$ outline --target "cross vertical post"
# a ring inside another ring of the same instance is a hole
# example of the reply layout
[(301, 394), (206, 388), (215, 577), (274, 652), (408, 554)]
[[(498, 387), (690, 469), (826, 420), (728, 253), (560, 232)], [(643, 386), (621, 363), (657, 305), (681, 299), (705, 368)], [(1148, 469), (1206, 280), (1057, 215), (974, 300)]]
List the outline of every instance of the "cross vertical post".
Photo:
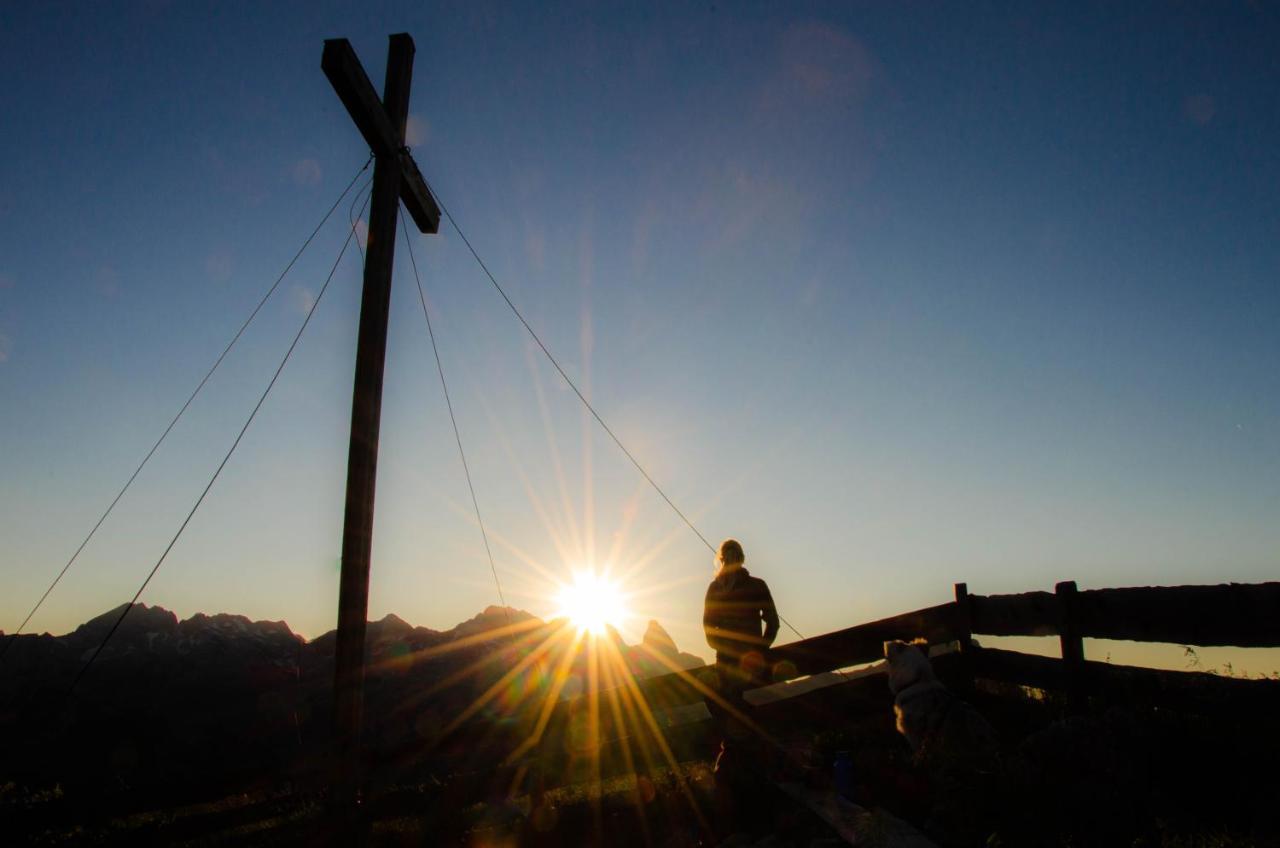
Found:
[(358, 802), (360, 790), (360, 740), (363, 710), (364, 656), (382, 392), (395, 235), (401, 198), (421, 231), (433, 233), (438, 229), (439, 211), (404, 143), (414, 51), (413, 39), (407, 34), (391, 35), (382, 99), (378, 98), (350, 44), (344, 39), (326, 40), (321, 66), (375, 155), (375, 162), (369, 214), (353, 395), (342, 549), (334, 685), (334, 800), (338, 806), (351, 811)]

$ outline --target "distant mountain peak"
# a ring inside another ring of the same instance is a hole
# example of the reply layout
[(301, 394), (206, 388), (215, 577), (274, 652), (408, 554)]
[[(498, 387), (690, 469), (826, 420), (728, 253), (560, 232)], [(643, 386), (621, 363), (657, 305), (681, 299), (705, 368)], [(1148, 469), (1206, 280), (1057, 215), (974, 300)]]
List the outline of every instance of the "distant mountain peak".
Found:
[(639, 645), (630, 650), (631, 663), (634, 670), (642, 676), (648, 676), (665, 673), (678, 668), (683, 669), (694, 668), (705, 664), (700, 657), (681, 651), (665, 628), (657, 620), (650, 620)]
[(125, 610), (130, 609), (121, 626), (122, 630), (131, 631), (155, 631), (168, 633), (176, 630), (180, 622), (176, 614), (159, 606), (150, 607), (142, 603), (133, 604), (131, 608), (126, 602), (91, 619), (78, 627), (72, 635), (82, 637), (100, 638), (115, 624)]
[(378, 620), (368, 622), (367, 628), (369, 632), (384, 637), (403, 634), (413, 630), (415, 628), (403, 619), (393, 613), (389, 613)]
[(516, 621), (525, 620), (533, 618), (531, 614), (523, 610), (507, 606), (487, 605), (483, 612), (477, 615), (474, 619), (494, 617), (498, 616), (509, 617)]
[[(508, 625), (535, 619), (535, 617), (526, 611), (508, 607), (489, 605), (480, 613), (468, 620), (458, 624), (448, 633), (454, 638), (476, 635), (489, 631), (496, 631)], [(498, 636), (504, 636), (509, 634), (494, 634)]]
[(675, 655), (679, 653), (678, 649), (673, 639), (657, 620), (650, 620), (642, 639), (642, 645), (655, 652), (666, 655)]

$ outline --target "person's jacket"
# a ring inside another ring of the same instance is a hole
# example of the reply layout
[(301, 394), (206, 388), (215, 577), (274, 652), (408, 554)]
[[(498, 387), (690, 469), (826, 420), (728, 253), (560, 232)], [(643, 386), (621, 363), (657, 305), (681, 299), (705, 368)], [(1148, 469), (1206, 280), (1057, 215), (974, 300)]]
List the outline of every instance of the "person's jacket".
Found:
[(766, 581), (751, 576), (745, 567), (736, 567), (730, 570), (725, 570), (710, 583), (705, 598), (703, 623), (708, 643), (716, 652), (717, 662), (736, 662), (749, 651), (763, 651), (772, 644), (778, 633), (779, 618)]

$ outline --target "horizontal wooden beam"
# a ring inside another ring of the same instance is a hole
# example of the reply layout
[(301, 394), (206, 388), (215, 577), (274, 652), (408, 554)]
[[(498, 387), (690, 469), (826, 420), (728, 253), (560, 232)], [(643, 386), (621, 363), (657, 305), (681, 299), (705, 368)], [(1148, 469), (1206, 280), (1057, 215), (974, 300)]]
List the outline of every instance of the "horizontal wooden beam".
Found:
[(976, 635), (1015, 636), (1049, 636), (1058, 635), (1060, 617), (1058, 598), (1051, 592), (1039, 591), (1008, 595), (969, 595), (972, 633)]
[[(393, 125), (382, 103), (347, 38), (325, 40), (322, 58), (322, 69), (375, 156), (395, 158), (401, 165), (400, 196), (419, 230), (424, 233), (438, 233), (440, 211), (412, 157), (405, 150), (402, 136)], [(409, 35), (399, 34), (391, 37), (408, 39)]]
[(400, 185), (401, 199), (420, 232), (427, 234), (433, 234), (438, 232), (441, 215), (439, 207), (416, 163), (408, 153), (400, 153), (402, 176)]
[(1086, 637), (1209, 646), (1280, 647), (1280, 582), (1258, 584), (1232, 584), (1200, 586), (1114, 588), (1080, 592), (1074, 597), (1072, 615), (1080, 634)]
[(891, 640), (909, 640), (921, 638), (932, 644), (946, 643), (956, 639), (958, 610), (955, 602), (951, 602), (886, 618), (774, 648), (768, 653), (772, 664), (788, 662), (794, 665), (797, 676), (814, 674), (884, 659), (883, 642)]
[[(1280, 647), (1280, 583), (1193, 586), (1116, 588), (1081, 591), (1073, 596), (1072, 619), (1077, 632), (1081, 637), (1207, 646)], [(1028, 635), (1037, 636), (1058, 635), (1062, 618), (1059, 597), (1047, 592), (1031, 592), (1014, 595), (970, 596), (973, 633), (1002, 636)]]

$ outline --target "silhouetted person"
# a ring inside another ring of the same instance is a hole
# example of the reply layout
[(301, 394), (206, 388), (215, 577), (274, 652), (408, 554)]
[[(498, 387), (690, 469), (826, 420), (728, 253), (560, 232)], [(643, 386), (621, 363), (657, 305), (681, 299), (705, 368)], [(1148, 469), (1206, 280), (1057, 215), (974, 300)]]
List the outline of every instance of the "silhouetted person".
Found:
[(720, 742), (715, 769), (722, 830), (754, 829), (767, 814), (767, 795), (759, 783), (768, 771), (768, 749), (745, 720), (750, 710), (743, 698), (744, 690), (766, 684), (763, 673), (768, 666), (765, 653), (778, 634), (779, 618), (767, 583), (746, 571), (744, 551), (739, 541), (728, 539), (721, 543), (717, 556), (718, 570), (705, 595), (703, 624), (708, 643), (716, 652), (717, 692), (723, 703), (711, 697), (706, 703), (716, 723)]
[(763, 653), (773, 642), (779, 630), (779, 618), (767, 584), (747, 571), (743, 549), (739, 541), (728, 539), (721, 543), (717, 557), (718, 567), (715, 579), (709, 585), (705, 598), (703, 622), (708, 644), (715, 650), (717, 665), (747, 671), (757, 662), (763, 662)]

